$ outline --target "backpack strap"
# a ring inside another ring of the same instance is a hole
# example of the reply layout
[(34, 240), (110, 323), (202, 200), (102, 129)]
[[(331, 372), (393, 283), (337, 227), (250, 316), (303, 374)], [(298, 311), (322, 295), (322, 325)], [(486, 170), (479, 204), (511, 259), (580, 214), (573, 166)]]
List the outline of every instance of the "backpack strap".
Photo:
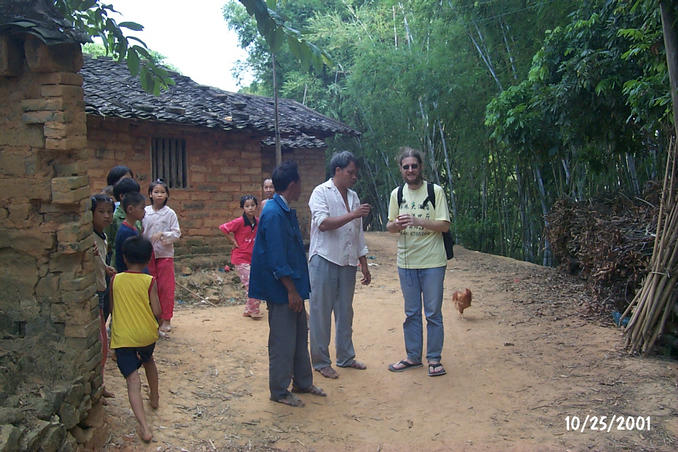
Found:
[[(434, 210), (435, 208), (435, 201), (434, 184), (427, 182), (427, 197), (422, 203), (420, 207), (423, 209), (427, 202), (430, 202)], [(398, 187), (397, 198), (398, 206), (400, 207), (403, 201), (403, 195), (404, 183)]]
[(429, 182), (427, 182), (427, 198), (422, 204), (423, 207), (426, 203), (428, 201), (430, 202), (433, 209), (435, 209), (435, 201), (434, 184)]

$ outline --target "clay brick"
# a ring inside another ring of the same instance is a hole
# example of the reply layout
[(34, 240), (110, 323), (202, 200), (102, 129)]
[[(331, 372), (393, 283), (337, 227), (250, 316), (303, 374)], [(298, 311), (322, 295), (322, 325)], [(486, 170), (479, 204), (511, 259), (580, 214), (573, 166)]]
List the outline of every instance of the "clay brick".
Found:
[(41, 88), (41, 95), (44, 97), (69, 97), (82, 98), (84, 94), (82, 88), (77, 86), (67, 85), (43, 85)]
[(65, 323), (68, 319), (66, 311), (66, 305), (63, 303), (52, 303), (50, 307), (50, 321), (57, 323)]
[(68, 291), (81, 291), (93, 287), (95, 283), (94, 274), (87, 274), (78, 278), (70, 279), (66, 279), (62, 281), (60, 286), (61, 290)]
[(46, 138), (45, 143), (45, 149), (52, 150), (65, 150), (80, 149), (85, 148), (86, 144), (86, 136), (82, 135), (83, 136), (69, 136), (64, 139), (58, 139)]
[(48, 183), (44, 180), (27, 179), (20, 179), (12, 178), (10, 179), (0, 179), (0, 201), (3, 201), (3, 205), (8, 199), (32, 199), (49, 200), (51, 194)]
[(3, 129), (0, 135), (0, 146), (6, 145), (11, 146), (23, 146), (21, 145), (30, 146), (36, 148), (40, 148), (44, 147), (44, 136), (41, 128), (37, 127), (21, 127), (17, 128)]
[(26, 176), (26, 165), (25, 160), (30, 151), (27, 149), (13, 151), (11, 150), (4, 150), (0, 151), (0, 174), (11, 176)]
[(66, 43), (48, 46), (38, 39), (29, 35), (24, 43), (24, 50), (26, 62), (33, 72), (77, 72), (82, 68), (83, 59), (79, 43)]
[(84, 187), (89, 185), (89, 179), (87, 175), (79, 175), (81, 176), (60, 177), (56, 177), (51, 179), (52, 192), (65, 192)]
[(65, 327), (65, 337), (70, 338), (87, 338), (93, 334), (97, 334), (99, 327), (99, 319), (97, 318), (88, 323), (84, 325), (78, 325), (67, 323)]
[(56, 170), (56, 176), (60, 177), (64, 177), (79, 176), (87, 173), (87, 161), (78, 161), (74, 162), (58, 162), (53, 165)]
[(61, 241), (57, 239), (58, 251), (65, 254), (71, 254), (84, 252), (88, 252), (92, 248), (93, 244), (93, 239), (90, 231), (87, 231), (82, 239), (75, 241)]
[(65, 191), (56, 191), (52, 190), (52, 199), (53, 203), (58, 204), (78, 204), (84, 199), (89, 197), (89, 185), (85, 186), (77, 189)]
[(47, 110), (43, 111), (33, 111), (22, 114), (22, 121), (27, 124), (43, 124), (49, 122), (59, 121), (63, 121), (63, 112), (59, 111), (50, 111)]
[(76, 73), (70, 72), (52, 72), (50, 73), (39, 74), (38, 79), (39, 82), (46, 85), (49, 84), (66, 85), (81, 86), (83, 82), (83, 79), (81, 75)]
[(37, 99), (26, 99), (21, 102), (21, 105), (24, 112), (51, 111), (63, 111), (64, 104), (63, 99), (59, 98), (51, 98), (47, 99), (43, 98)]
[(80, 303), (66, 303), (64, 304), (67, 328), (67, 330), (69, 325), (88, 325), (93, 320), (98, 318), (98, 307), (92, 310), (89, 302), (85, 301)]
[(51, 139), (62, 139), (68, 137), (68, 130), (67, 125), (61, 122), (50, 121), (45, 123), (44, 132), (44, 137)]
[[(260, 177), (261, 173), (261, 172), (260, 168), (254, 167), (247, 167), (242, 169), (241, 168), (241, 173), (244, 174), (254, 175), (258, 178)], [(254, 159), (250, 159), (249, 161), (251, 164), (255, 164)], [(263, 183), (263, 179), (262, 177), (262, 181)]]
[(86, 419), (83, 421), (83, 425), (87, 427), (92, 427), (96, 428), (104, 426), (105, 421), (105, 412), (103, 407), (103, 403), (98, 403), (93, 405), (92, 409), (89, 412)]

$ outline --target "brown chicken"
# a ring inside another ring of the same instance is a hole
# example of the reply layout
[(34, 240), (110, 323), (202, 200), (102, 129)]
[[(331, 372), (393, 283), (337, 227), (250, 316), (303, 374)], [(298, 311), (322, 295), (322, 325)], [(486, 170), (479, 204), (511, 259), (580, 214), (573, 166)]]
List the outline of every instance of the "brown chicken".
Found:
[(471, 306), (472, 297), (472, 293), (467, 287), (464, 292), (459, 291), (455, 291), (452, 296), (453, 301), (456, 307), (459, 312), (459, 317), (463, 319), (463, 311), (467, 308)]

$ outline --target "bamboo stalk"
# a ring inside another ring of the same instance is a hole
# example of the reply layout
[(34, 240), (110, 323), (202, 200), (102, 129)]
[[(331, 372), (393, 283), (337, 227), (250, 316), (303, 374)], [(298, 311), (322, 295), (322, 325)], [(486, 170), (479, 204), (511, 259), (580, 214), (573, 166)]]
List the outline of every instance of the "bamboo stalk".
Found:
[(678, 175), (676, 171), (676, 159), (677, 147), (674, 140), (670, 148), (666, 166), (662, 195), (657, 223), (657, 233), (650, 262), (650, 270), (643, 283), (642, 287), (622, 315), (622, 318), (632, 311), (631, 319), (624, 331), (626, 338), (626, 346), (630, 353), (639, 352), (643, 354), (649, 353), (657, 339), (661, 336), (672, 308), (673, 304), (678, 297), (678, 258), (678, 204), (673, 195), (675, 180)]

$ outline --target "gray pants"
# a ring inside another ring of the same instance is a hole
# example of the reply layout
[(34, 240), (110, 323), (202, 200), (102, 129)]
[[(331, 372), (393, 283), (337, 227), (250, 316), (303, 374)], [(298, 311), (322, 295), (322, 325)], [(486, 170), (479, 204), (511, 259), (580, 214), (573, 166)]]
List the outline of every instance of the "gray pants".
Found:
[(308, 351), (308, 331), (306, 309), (296, 313), (290, 309), (288, 304), (278, 304), (268, 302), (269, 338), (268, 342), (269, 364), (269, 386), (272, 400), (279, 400), (289, 394), (288, 388), (293, 379), (294, 385), (302, 389), (309, 388), (313, 383), (313, 376)]
[(320, 369), (331, 365), (329, 353), (329, 345), (331, 333), (331, 316), (334, 311), (335, 323), (336, 362), (339, 367), (351, 366), (355, 359), (355, 353), (352, 340), (353, 300), (357, 268), (353, 266), (339, 266), (318, 255), (313, 255), (309, 263), (309, 272), (311, 287), (311, 294), (309, 303), (311, 355), (312, 364), (315, 369)]

